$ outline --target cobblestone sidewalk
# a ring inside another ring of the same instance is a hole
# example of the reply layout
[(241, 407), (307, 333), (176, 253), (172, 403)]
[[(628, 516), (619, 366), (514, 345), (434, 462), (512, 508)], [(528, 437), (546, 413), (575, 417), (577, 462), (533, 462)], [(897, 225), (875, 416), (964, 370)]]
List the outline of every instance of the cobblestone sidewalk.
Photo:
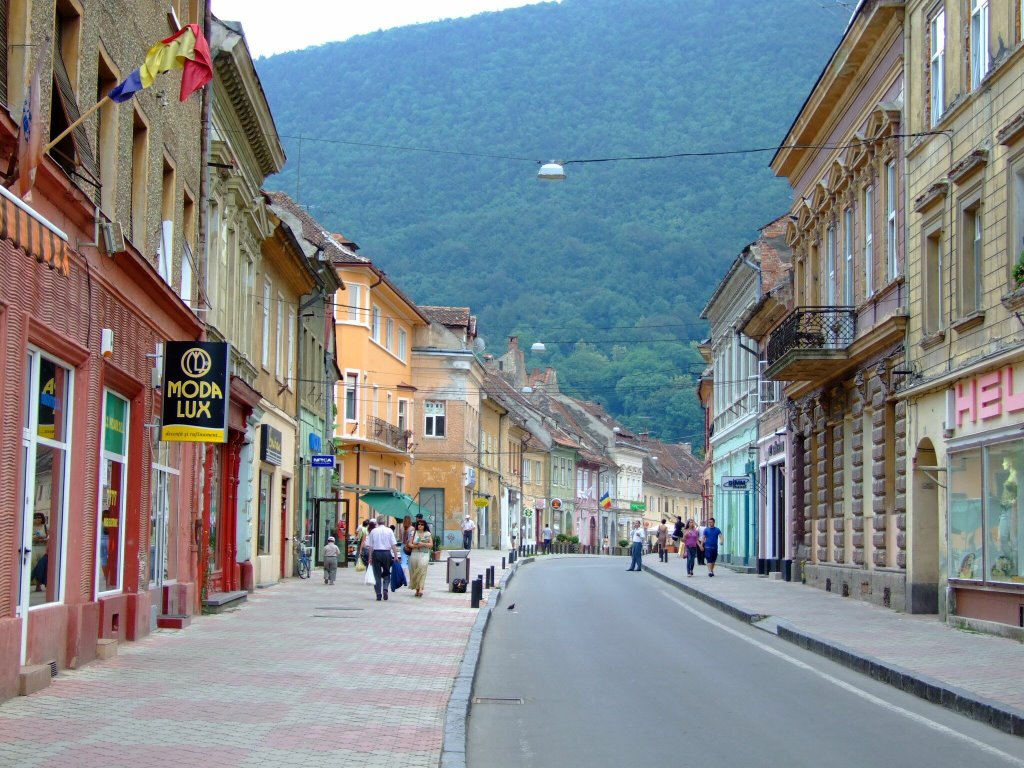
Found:
[[(446, 592), (444, 562), (430, 565), (425, 597), (417, 600), (406, 587), (379, 603), (353, 568), (339, 570), (335, 586), (325, 585), (320, 570), (309, 580), (292, 579), (252, 594), (240, 610), (196, 619), (185, 631), (160, 630), (138, 642), (120, 646), (117, 658), (61, 673), (45, 691), (0, 703), (0, 765), (102, 767), (188, 766), (347, 766), (437, 766), (441, 750), (446, 706), (478, 610), (470, 608), (470, 595)], [(493, 564), (501, 578), (501, 552), (476, 550), (471, 553), (472, 578)]]
[[(800, 584), (733, 572), (723, 566), (716, 569), (714, 580), (706, 577), (706, 568), (697, 565), (694, 577), (686, 577), (685, 560), (671, 554), (668, 564), (660, 563), (654, 555), (645, 557), (644, 569), (679, 585), (682, 589), (700, 594), (722, 608), (750, 621), (769, 616), (769, 627), (781, 622), (796, 632), (788, 638), (883, 678), (888, 675), (873, 662), (897, 670), (889, 681), (911, 691), (949, 707), (982, 720), (990, 720), (1001, 729), (1020, 733), (1024, 725), (1024, 644), (1014, 640), (952, 628), (935, 616), (904, 614)], [(984, 706), (975, 707), (969, 699), (975, 699)]]

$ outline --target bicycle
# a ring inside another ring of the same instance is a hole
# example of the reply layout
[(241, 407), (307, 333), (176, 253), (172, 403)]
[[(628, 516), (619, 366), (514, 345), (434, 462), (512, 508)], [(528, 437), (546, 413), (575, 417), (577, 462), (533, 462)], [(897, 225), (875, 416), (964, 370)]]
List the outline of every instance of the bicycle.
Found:
[(310, 577), (312, 568), (312, 546), (301, 540), (297, 540), (296, 546), (298, 557), (298, 575), (300, 579), (305, 579)]

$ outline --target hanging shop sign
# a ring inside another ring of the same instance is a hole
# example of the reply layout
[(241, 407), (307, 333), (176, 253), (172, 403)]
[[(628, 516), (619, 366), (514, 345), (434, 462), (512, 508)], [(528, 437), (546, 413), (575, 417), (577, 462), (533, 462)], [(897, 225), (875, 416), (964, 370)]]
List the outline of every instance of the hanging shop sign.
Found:
[(629, 504), (630, 511), (646, 511), (646, 503), (644, 502), (634, 501)]
[(482, 508), (487, 507), (489, 503), (489, 499), (481, 497), (476, 497), (473, 502), (477, 508)]
[(557, 498), (553, 498), (550, 503), (552, 510), (557, 511), (561, 509), (563, 504), (562, 500)]
[(722, 476), (721, 487), (726, 490), (741, 491), (749, 491), (751, 478), (747, 475), (741, 476)]
[(261, 426), (260, 457), (261, 461), (277, 466), (281, 466), (282, 462), (282, 433), (278, 430), (269, 425), (265, 424)]
[(171, 341), (165, 343), (161, 440), (173, 442), (202, 442), (223, 443), (227, 441), (228, 400), (229, 392), (228, 344), (216, 342), (182, 341)]
[(335, 467), (335, 455), (324, 454), (322, 455), (311, 455), (310, 460), (311, 466), (321, 468), (331, 468)]

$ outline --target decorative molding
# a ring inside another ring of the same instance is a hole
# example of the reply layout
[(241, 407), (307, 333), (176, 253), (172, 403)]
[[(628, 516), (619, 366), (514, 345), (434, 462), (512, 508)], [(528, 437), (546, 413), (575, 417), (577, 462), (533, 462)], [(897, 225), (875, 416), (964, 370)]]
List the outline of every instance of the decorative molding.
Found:
[(944, 199), (948, 194), (950, 187), (950, 181), (944, 179), (936, 182), (929, 187), (924, 193), (915, 199), (913, 205), (915, 212), (921, 213)]
[(924, 336), (919, 345), (922, 350), (928, 350), (938, 345), (945, 340), (946, 335), (944, 330), (940, 330)]
[(1020, 286), (1013, 291), (1005, 295), (1001, 299), (1002, 304), (1009, 312), (1016, 312), (1024, 308), (1024, 286)]
[(996, 138), (1000, 145), (1010, 145), (1016, 142), (1024, 136), (1024, 109), (1022, 109), (1001, 128), (997, 131)]
[(951, 327), (959, 334), (965, 333), (983, 324), (985, 319), (985, 313), (982, 311), (977, 311), (969, 314), (952, 323)]
[(988, 163), (989, 151), (985, 149), (975, 149), (953, 166), (948, 175), (949, 180), (955, 184), (960, 185), (977, 171), (981, 169)]

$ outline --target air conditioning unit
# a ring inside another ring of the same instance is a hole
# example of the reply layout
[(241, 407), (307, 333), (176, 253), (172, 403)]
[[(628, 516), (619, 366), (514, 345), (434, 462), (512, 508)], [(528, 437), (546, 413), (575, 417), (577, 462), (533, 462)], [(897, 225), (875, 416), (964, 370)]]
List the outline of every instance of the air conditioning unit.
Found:
[(101, 229), (104, 251), (110, 256), (125, 252), (126, 250), (125, 240), (122, 225), (118, 222), (105, 221), (101, 223)]

